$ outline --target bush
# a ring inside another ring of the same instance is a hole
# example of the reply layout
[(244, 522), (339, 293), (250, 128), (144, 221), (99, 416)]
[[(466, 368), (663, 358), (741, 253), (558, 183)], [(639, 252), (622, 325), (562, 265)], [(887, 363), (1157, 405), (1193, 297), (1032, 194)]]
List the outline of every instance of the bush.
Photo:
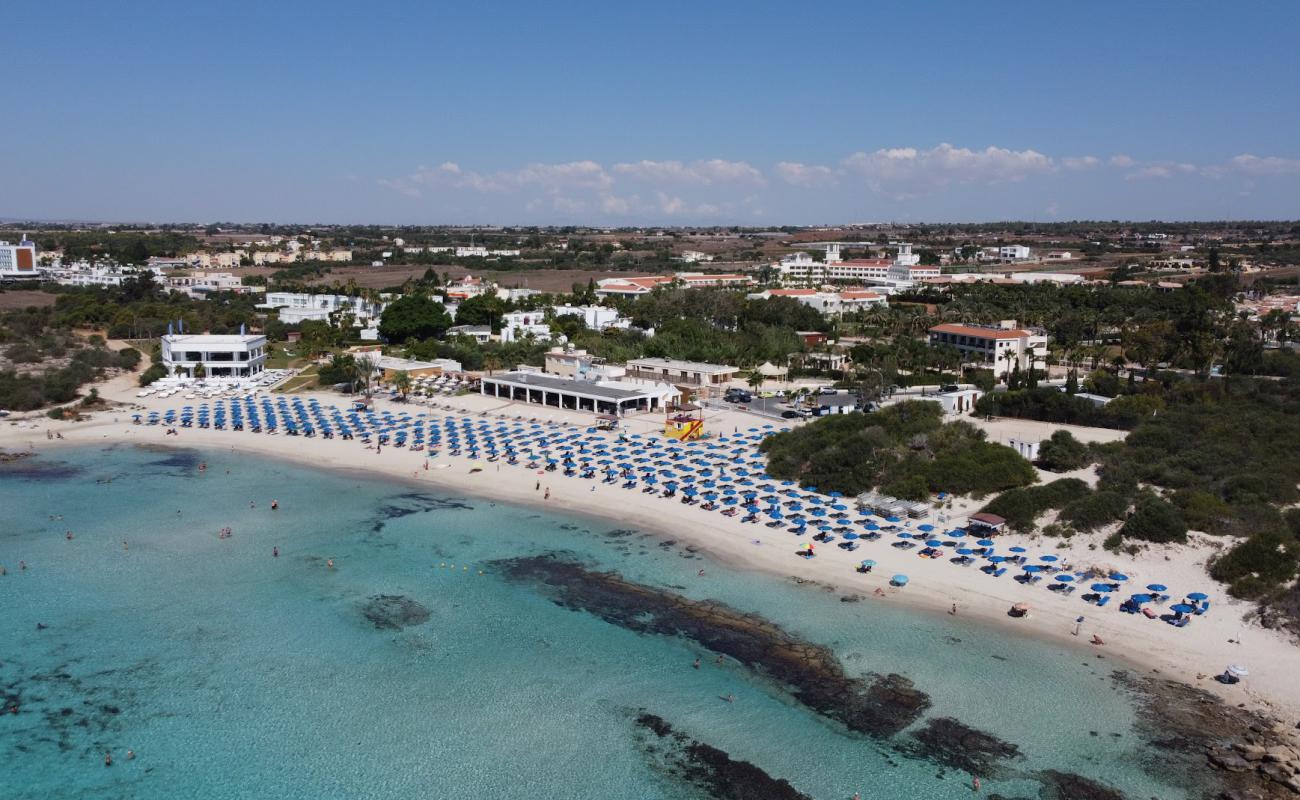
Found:
[(1083, 481), (1071, 478), (1057, 480), (1044, 485), (1013, 489), (1005, 492), (986, 505), (982, 510), (1005, 518), (1009, 526), (1020, 532), (1034, 531), (1037, 518), (1048, 509), (1060, 508), (1088, 494), (1090, 490)]
[(26, 342), (21, 342), (9, 346), (5, 351), (5, 357), (10, 361), (16, 363), (39, 363), (42, 359), (42, 355), (38, 348), (31, 344)]
[(1128, 507), (1128, 500), (1122, 495), (1113, 491), (1097, 490), (1072, 501), (1062, 508), (1059, 518), (1079, 530), (1090, 532), (1122, 518)]
[(1213, 578), (1230, 584), (1230, 592), (1236, 596), (1246, 598), (1259, 597), (1276, 586), (1290, 581), (1295, 574), (1297, 565), (1297, 550), (1294, 538), (1281, 528), (1273, 528), (1260, 531), (1236, 546), (1212, 565), (1210, 573)]
[(1065, 472), (1080, 469), (1092, 463), (1092, 457), (1087, 445), (1077, 440), (1069, 431), (1059, 430), (1053, 433), (1050, 438), (1042, 442), (1039, 449), (1039, 464), (1045, 469), (1056, 472)]
[(121, 369), (128, 370), (134, 370), (143, 358), (139, 350), (129, 347), (117, 352), (116, 357), (116, 366)]
[(165, 368), (162, 364), (154, 363), (139, 376), (139, 385), (143, 387), (149, 385), (155, 381), (167, 376), (167, 372)]
[(1190, 529), (1212, 533), (1225, 532), (1224, 527), (1233, 515), (1233, 507), (1215, 495), (1208, 492), (1196, 490), (1179, 490), (1170, 499), (1180, 511)]
[(1180, 512), (1171, 504), (1153, 495), (1145, 495), (1139, 499), (1133, 513), (1120, 529), (1119, 534), (1126, 539), (1134, 539), (1159, 543), (1186, 542), (1187, 525)]

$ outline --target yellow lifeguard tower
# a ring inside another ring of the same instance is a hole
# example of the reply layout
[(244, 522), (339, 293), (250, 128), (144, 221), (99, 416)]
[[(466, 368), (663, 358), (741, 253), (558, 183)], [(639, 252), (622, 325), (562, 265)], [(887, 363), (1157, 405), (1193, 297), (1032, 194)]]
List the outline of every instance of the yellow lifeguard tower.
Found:
[[(704, 433), (704, 422), (701, 409), (694, 406), (687, 405), (677, 407), (668, 411), (664, 425), (664, 436), (681, 441), (689, 441), (699, 439)], [(698, 412), (695, 416), (691, 416), (691, 411)]]

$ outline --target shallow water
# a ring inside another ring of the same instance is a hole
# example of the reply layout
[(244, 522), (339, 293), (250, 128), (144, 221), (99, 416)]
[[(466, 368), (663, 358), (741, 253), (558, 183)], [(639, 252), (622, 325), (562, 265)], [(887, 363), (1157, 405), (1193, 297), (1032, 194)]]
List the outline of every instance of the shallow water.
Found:
[[(822, 588), (729, 569), (652, 535), (596, 522), (212, 451), (119, 448), (77, 449), (0, 466), (0, 565), (0, 690), (20, 713), (0, 715), (0, 797), (267, 798), (680, 798), (694, 795), (645, 757), (632, 717), (643, 707), (692, 737), (755, 764), (815, 798), (945, 798), (968, 795), (969, 775), (897, 751), (906, 734), (885, 742), (863, 738), (795, 703), (787, 693), (737, 666), (714, 666), (710, 654), (685, 640), (640, 635), (556, 605), (532, 587), (504, 581), (487, 566), (495, 559), (558, 551), (638, 581), (696, 598), (714, 598), (771, 620), (804, 639), (831, 647), (851, 674), (902, 672), (933, 699), (929, 717), (952, 717), (1018, 745), (1023, 755), (983, 788), (1010, 796), (1037, 797), (1039, 769), (1066, 770), (1106, 782), (1133, 798), (1186, 798), (1135, 731), (1131, 700), (1111, 687), (1111, 662), (1008, 632), (864, 602), (846, 603)], [(379, 595), (404, 596), (427, 608), (428, 618), (400, 628), (366, 618), (367, 602)]]

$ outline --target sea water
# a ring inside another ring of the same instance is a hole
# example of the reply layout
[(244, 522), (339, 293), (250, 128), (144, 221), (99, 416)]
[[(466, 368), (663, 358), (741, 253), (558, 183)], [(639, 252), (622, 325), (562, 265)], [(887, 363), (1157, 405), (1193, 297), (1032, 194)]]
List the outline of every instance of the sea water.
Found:
[[(218, 450), (121, 447), (66, 449), (0, 466), (0, 565), (0, 691), (20, 712), (0, 714), (0, 798), (54, 798), (683, 798), (692, 792), (651, 765), (632, 721), (639, 708), (660, 716), (687, 735), (755, 765), (815, 798), (945, 798), (970, 796), (970, 776), (848, 731), (792, 701), (787, 693), (736, 664), (719, 665), (690, 641), (634, 633), (553, 603), (533, 586), (509, 583), (492, 573), (493, 560), (558, 551), (633, 580), (761, 615), (800, 637), (830, 647), (851, 674), (900, 672), (933, 699), (927, 715), (953, 717), (1021, 747), (1012, 776), (984, 782), (985, 792), (1037, 797), (1036, 769), (1072, 771), (1116, 787), (1132, 798), (1187, 796), (1149, 768), (1153, 754), (1134, 729), (1132, 700), (1111, 685), (1109, 661), (958, 618), (924, 615), (869, 600), (847, 604), (833, 591), (723, 566), (653, 533), (346, 473), (318, 471)], [(379, 594), (407, 597), (428, 609), (428, 620), (400, 628), (378, 627), (362, 612)]]

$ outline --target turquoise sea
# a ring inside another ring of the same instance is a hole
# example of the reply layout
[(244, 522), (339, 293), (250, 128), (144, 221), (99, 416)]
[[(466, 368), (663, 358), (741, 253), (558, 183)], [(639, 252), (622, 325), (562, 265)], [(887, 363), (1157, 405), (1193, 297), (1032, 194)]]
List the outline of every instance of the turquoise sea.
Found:
[[(0, 690), (7, 713), (0, 714), (0, 798), (447, 798), (679, 798), (701, 796), (648, 755), (635, 712), (645, 708), (688, 736), (750, 763), (815, 799), (971, 797), (970, 776), (904, 746), (906, 733), (880, 741), (855, 734), (793, 701), (790, 693), (736, 664), (721, 665), (690, 640), (634, 633), (587, 612), (564, 609), (530, 585), (506, 581), (491, 568), (495, 560), (552, 552), (693, 598), (712, 598), (771, 620), (802, 639), (831, 647), (849, 674), (902, 673), (932, 699), (926, 717), (948, 716), (1015, 744), (1022, 754), (982, 788), (1009, 797), (1039, 798), (1041, 769), (1074, 772), (1138, 798), (1189, 798), (1135, 727), (1133, 699), (1113, 686), (1110, 661), (960, 619), (922, 615), (720, 565), (649, 533), (341, 473), (323, 472), (216, 451), (122, 447), (70, 449), (0, 466), (0, 565)], [(376, 596), (400, 596), (428, 610), (395, 627), (366, 617)]]

